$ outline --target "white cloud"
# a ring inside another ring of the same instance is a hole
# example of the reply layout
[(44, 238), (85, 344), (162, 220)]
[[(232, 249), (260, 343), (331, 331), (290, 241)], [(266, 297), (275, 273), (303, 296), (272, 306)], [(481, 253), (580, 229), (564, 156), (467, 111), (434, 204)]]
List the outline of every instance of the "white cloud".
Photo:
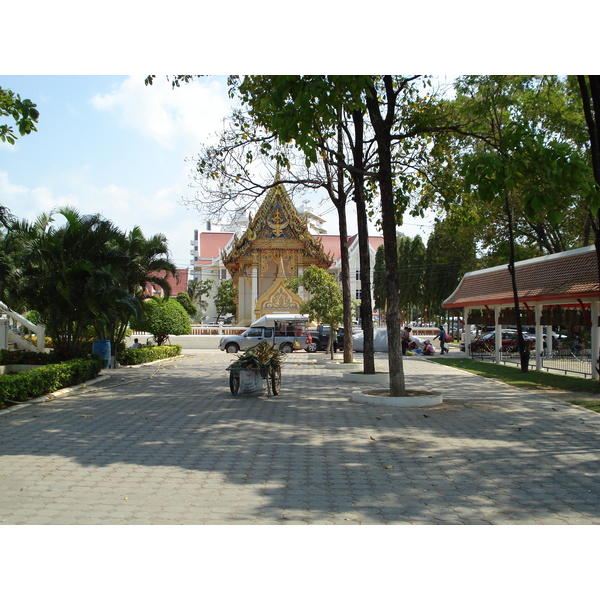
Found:
[(222, 118), (230, 113), (231, 102), (228, 97), (226, 81), (222, 78), (214, 78), (210, 77), (198, 79), (174, 89), (165, 77), (157, 77), (152, 86), (145, 86), (143, 76), (130, 76), (121, 83), (118, 88), (108, 94), (96, 94), (91, 100), (92, 106), (98, 110), (110, 112), (116, 115), (122, 126), (139, 132), (168, 148), (172, 148), (177, 144), (183, 143), (190, 150), (200, 142), (205, 141), (222, 127)]
[[(77, 178), (73, 172), (69, 172), (69, 176), (78, 181), (76, 187), (67, 193), (57, 193), (53, 187), (29, 187), (12, 183), (7, 173), (0, 170), (0, 203), (8, 208), (19, 220), (24, 219), (32, 223), (42, 212), (49, 212), (57, 207), (71, 206), (84, 214), (100, 213), (124, 231), (129, 231), (135, 226), (139, 226), (147, 237), (162, 232), (168, 239), (173, 261), (180, 267), (188, 267), (190, 258), (190, 242), (198, 217), (178, 203), (182, 190), (178, 184), (171, 187), (159, 189), (148, 195), (142, 195), (128, 188), (111, 184), (101, 187), (97, 187), (86, 182), (84, 177)], [(85, 167), (81, 173), (85, 175)]]

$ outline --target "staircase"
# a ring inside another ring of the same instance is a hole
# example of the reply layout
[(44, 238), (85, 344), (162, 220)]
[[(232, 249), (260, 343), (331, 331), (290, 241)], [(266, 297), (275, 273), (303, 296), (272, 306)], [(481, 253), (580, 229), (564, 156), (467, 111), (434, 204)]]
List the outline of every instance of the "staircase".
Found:
[[(21, 315), (9, 309), (7, 305), (0, 301), (0, 350), (16, 348), (31, 351), (40, 352), (44, 352), (45, 348), (45, 328), (42, 326), (35, 325)], [(24, 333), (23, 329), (37, 336), (37, 342), (35, 346), (29, 341), (23, 337)]]

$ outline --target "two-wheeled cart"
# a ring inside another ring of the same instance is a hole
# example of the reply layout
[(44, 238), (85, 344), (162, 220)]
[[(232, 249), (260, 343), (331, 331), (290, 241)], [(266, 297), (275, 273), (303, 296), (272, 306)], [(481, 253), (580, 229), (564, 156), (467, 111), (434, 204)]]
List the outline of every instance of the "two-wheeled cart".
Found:
[(266, 381), (267, 395), (269, 396), (273, 395), (278, 396), (281, 388), (281, 367), (264, 367), (257, 369), (244, 368), (230, 366), (226, 368), (229, 372), (229, 377), (230, 389), (233, 395), (237, 395), (240, 391), (243, 372), (250, 373), (255, 376), (259, 373), (261, 378)]

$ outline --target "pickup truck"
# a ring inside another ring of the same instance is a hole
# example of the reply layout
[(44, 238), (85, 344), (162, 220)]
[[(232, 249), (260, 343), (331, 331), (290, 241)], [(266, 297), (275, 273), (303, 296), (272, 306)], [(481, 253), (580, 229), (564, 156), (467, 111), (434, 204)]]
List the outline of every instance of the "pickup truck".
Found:
[(219, 349), (228, 353), (236, 353), (242, 350), (244, 351), (255, 346), (263, 340), (274, 346), (278, 346), (283, 352), (289, 353), (293, 351), (295, 343), (300, 349), (308, 351), (306, 338), (310, 339), (307, 329), (308, 319), (307, 315), (287, 314), (275, 314), (271, 315), (264, 315), (255, 322), (242, 334), (220, 338)]

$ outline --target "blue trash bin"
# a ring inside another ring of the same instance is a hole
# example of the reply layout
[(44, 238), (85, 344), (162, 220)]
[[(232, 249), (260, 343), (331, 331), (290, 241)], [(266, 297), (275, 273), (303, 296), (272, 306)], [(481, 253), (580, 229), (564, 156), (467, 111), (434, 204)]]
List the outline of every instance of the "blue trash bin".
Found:
[(110, 368), (111, 352), (111, 345), (110, 340), (94, 340), (92, 344), (92, 353), (99, 356), (106, 361), (105, 368)]

